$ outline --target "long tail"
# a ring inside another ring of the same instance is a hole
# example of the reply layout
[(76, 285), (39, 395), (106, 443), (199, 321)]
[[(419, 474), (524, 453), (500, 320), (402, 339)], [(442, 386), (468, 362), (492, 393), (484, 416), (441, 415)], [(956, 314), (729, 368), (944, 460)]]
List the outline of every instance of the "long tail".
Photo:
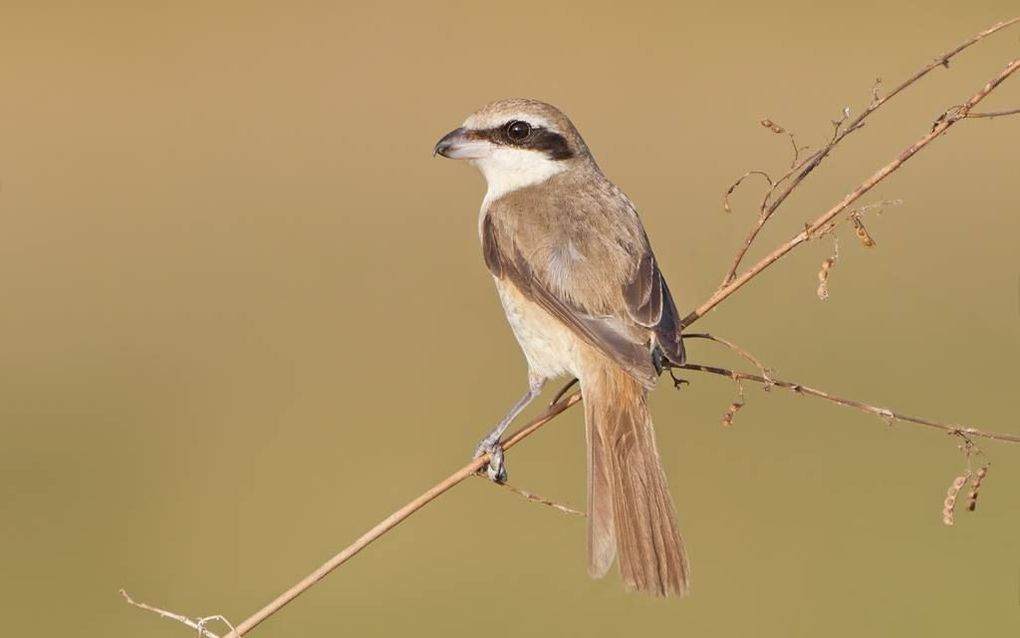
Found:
[(604, 577), (618, 553), (621, 576), (627, 588), (661, 596), (686, 593), (688, 586), (688, 566), (682, 541), (677, 527), (675, 511), (655, 444), (653, 427), (647, 404), (647, 390), (621, 369), (607, 361), (587, 366), (582, 383), (586, 426), (588, 461), (588, 572), (593, 577)]

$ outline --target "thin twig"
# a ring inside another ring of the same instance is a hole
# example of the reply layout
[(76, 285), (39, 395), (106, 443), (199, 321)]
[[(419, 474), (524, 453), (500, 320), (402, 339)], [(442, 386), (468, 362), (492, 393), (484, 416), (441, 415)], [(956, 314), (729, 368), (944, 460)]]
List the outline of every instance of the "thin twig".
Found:
[(1020, 114), (1020, 108), (1011, 110), (995, 112), (975, 113), (970, 113), (965, 116), (969, 119), (980, 118), (995, 118), (1005, 116)]
[(219, 638), (219, 636), (206, 628), (205, 625), (212, 620), (220, 620), (233, 629), (230, 624), (224, 617), (219, 615), (194, 619), (143, 603), (135, 601), (122, 587), (119, 591), (128, 604), (144, 610), (152, 612), (164, 618), (172, 619), (185, 625), (196, 631), (201, 636), (208, 638)]
[(562, 386), (558, 392), (554, 396), (549, 405), (554, 405), (560, 401), (572, 387), (580, 381), (576, 378), (572, 378)]
[(700, 339), (709, 340), (725, 346), (741, 357), (753, 364), (761, 373), (764, 378), (771, 378), (773, 370), (767, 367), (756, 357), (748, 351), (733, 343), (723, 338), (707, 333), (687, 333), (682, 335), (682, 339)]
[(775, 187), (775, 183), (767, 172), (760, 170), (751, 170), (746, 172), (733, 183), (727, 190), (724, 196), (723, 205), (724, 211), (728, 213), (732, 211), (730, 201), (730, 197), (742, 183), (746, 179), (751, 176), (760, 176), (769, 184), (770, 190)]
[(836, 396), (826, 392), (797, 383), (764, 377), (760, 375), (741, 372), (719, 367), (688, 363), (676, 368), (709, 373), (727, 377), (736, 380), (748, 380), (792, 391), (798, 394), (820, 398), (841, 405), (854, 408), (877, 416), (887, 423), (898, 421), (915, 424), (944, 431), (950, 434), (984, 438), (1013, 443), (1020, 443), (1020, 435), (1005, 433), (990, 432), (959, 424), (951, 424), (908, 415), (854, 400)]
[[(374, 541), (442, 494), (484, 468), (488, 461), (488, 455), (484, 454), (462, 467), (387, 517), (314, 571), (236, 626), (237, 627), (223, 638), (239, 638), (290, 602), (338, 567), (357, 554)], [(548, 407), (541, 415), (516, 432), (503, 443), (504, 450), (510, 449), (559, 414), (581, 400), (580, 392), (575, 392), (558, 403)]]
[(585, 513), (556, 502), (541, 496), (513, 486), (506, 482), (498, 482), (492, 481), (485, 475), (479, 473), (475, 475), (488, 482), (493, 483), (531, 502), (548, 506), (563, 513), (586, 517)]
[[(992, 91), (1020, 68), (1020, 57), (1011, 61), (1006, 68), (983, 86), (957, 111), (946, 116), (935, 124), (930, 131), (873, 174), (847, 195), (799, 233), (764, 257), (760, 261), (714, 293), (711, 298), (685, 317), (681, 323), (683, 327), (689, 326), (763, 271), (799, 245), (807, 241), (850, 205), (899, 168), (908, 160), (959, 121), (966, 118), (971, 109), (979, 103)], [(889, 95), (882, 100), (889, 100)]]
[[(869, 105), (852, 121), (841, 129), (840, 126), (848, 114), (845, 110), (843, 118), (835, 123), (834, 135), (826, 146), (808, 157), (801, 163), (773, 184), (763, 200), (761, 213), (737, 253), (723, 280), (723, 287), (726, 287), (736, 279), (741, 262), (766, 223), (787, 198), (810, 173), (814, 171), (839, 143), (849, 135), (863, 127), (868, 117), (901, 92), (937, 68), (949, 66), (949, 61), (958, 54), (985, 38), (1020, 21), (1020, 15), (1009, 20), (1001, 22), (983, 31), (951, 50), (938, 57), (885, 95), (880, 97), (876, 87), (872, 89), (873, 98)], [(792, 182), (782, 190), (777, 198), (768, 204), (777, 187), (784, 182), (793, 172), (800, 171)], [(991, 117), (1016, 113), (1015, 111), (987, 115)]]

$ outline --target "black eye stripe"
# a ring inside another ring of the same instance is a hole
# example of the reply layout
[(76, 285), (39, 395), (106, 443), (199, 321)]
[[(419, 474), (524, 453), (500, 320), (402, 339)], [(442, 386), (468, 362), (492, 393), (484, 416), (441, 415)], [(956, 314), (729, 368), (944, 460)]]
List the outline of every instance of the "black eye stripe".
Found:
[(566, 138), (560, 134), (540, 126), (531, 125), (530, 135), (521, 140), (513, 140), (508, 133), (509, 125), (516, 122), (510, 122), (504, 125), (488, 129), (472, 131), (472, 135), (502, 146), (511, 146), (544, 152), (550, 159), (558, 161), (569, 159), (574, 156), (574, 152), (571, 148)]

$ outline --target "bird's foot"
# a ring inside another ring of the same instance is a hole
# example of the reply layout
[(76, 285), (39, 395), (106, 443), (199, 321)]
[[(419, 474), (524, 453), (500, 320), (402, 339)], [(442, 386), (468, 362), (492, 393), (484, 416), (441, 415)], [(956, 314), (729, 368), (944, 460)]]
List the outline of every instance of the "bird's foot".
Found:
[(507, 472), (504, 460), (504, 451), (502, 445), (498, 439), (493, 439), (486, 437), (480, 442), (475, 451), (473, 458), (476, 459), (484, 455), (488, 455), (488, 462), (485, 468), (485, 471), (489, 479), (497, 483), (504, 483), (507, 479)]
[(674, 389), (679, 389), (683, 385), (689, 385), (689, 381), (685, 379), (678, 377), (673, 371), (673, 367), (667, 368), (668, 372), (671, 377), (674, 384)]

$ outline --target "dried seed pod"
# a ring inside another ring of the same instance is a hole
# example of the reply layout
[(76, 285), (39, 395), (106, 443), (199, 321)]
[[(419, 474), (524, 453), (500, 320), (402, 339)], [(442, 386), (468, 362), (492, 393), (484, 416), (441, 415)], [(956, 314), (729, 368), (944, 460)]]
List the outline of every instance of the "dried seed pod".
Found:
[(819, 299), (824, 300), (829, 298), (828, 281), (831, 270), (836, 260), (834, 257), (829, 257), (822, 262), (818, 275), (819, 284), (816, 292)]
[(785, 129), (768, 118), (765, 118), (760, 121), (761, 126), (770, 129), (773, 133), (778, 134), (785, 133)]
[(736, 414), (745, 404), (741, 401), (735, 401), (728, 406), (722, 417), (722, 425), (725, 427), (729, 427), (733, 425), (733, 419)]
[(989, 466), (987, 464), (978, 469), (971, 481), (972, 490), (968, 493), (967, 508), (968, 511), (974, 511), (976, 508), (976, 503), (981, 485), (982, 482), (987, 473)]
[(956, 477), (947, 491), (947, 495), (943, 504), (943, 523), (950, 526), (954, 525), (955, 504), (960, 491), (966, 483), (970, 476), (970, 471)]
[(858, 238), (865, 247), (874, 247), (876, 243), (871, 236), (858, 215), (851, 215), (851, 221), (854, 227), (855, 232)]

